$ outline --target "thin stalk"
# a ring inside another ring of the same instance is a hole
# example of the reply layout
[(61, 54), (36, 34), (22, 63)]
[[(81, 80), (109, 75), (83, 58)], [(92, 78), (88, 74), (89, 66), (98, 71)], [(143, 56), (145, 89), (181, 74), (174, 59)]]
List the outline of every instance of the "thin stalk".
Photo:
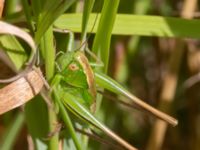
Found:
[[(52, 27), (50, 27), (45, 34), (43, 38), (42, 45), (43, 45), (43, 49), (45, 62), (45, 69), (46, 77), (48, 81), (54, 76), (54, 73), (55, 51), (53, 43), (53, 31)], [(57, 117), (55, 111), (53, 109), (49, 108), (48, 112), (49, 116), (49, 133), (55, 131), (55, 125), (57, 122)], [(49, 145), (49, 149), (52, 150), (58, 149), (59, 145), (59, 142), (58, 135), (56, 134), (50, 138)]]
[(45, 3), (43, 1), (39, 0), (33, 0), (32, 2), (31, 0), (31, 5), (33, 13), (33, 15), (36, 19), (36, 22), (38, 22), (38, 20), (40, 13), (41, 13), (43, 4), (41, 3)]
[(53, 31), (52, 27), (50, 27), (45, 34), (44, 38), (43, 39), (44, 45), (45, 65), (45, 69), (46, 77), (48, 81), (52, 79), (51, 78), (54, 76), (55, 67), (54, 69), (55, 65), (55, 53), (53, 37)]
[[(151, 7), (150, 3), (151, 5), (151, 0), (147, 0), (143, 1), (142, 1), (139, 0), (135, 1), (134, 5), (134, 9), (132, 13), (135, 14), (143, 15), (147, 13), (147, 12), (150, 8)], [(131, 60), (133, 56), (138, 48), (138, 47), (140, 40), (141, 37), (139, 36), (132, 36), (130, 39), (128, 49), (128, 55)]]
[[(180, 66), (184, 51), (184, 45), (183, 41), (181, 41), (177, 40), (172, 54), (171, 55), (168, 72), (165, 77), (161, 93), (160, 102), (158, 108), (158, 109), (168, 113), (170, 112), (171, 105), (174, 98), (177, 85), (178, 78), (178, 74)], [(158, 120), (157, 119), (154, 123), (148, 143), (147, 148), (147, 150), (158, 150), (162, 149), (162, 146), (167, 128), (168, 127), (166, 123), (162, 121)], [(193, 15), (197, 4), (197, 0), (185, 0), (181, 14), (183, 18), (192, 18)]]
[(81, 43), (82, 43), (86, 40), (87, 28), (89, 17), (92, 11), (92, 10), (95, 0), (85, 0), (84, 5), (83, 17), (82, 22), (82, 30), (81, 34), (82, 32), (81, 37)]
[[(108, 68), (109, 58), (110, 51), (110, 47), (112, 32), (114, 25), (115, 20), (117, 13), (118, 8), (120, 0), (104, 0), (104, 2), (103, 7), (101, 13), (101, 17), (98, 26), (94, 41), (93, 43), (92, 50), (102, 61), (104, 65), (104, 67), (102, 67), (101, 71), (106, 73)], [(97, 100), (96, 108), (97, 112), (100, 107), (102, 98), (102, 96), (98, 94), (97, 95), (96, 102)]]
[(23, 0), (21, 1), (22, 3), (23, 9), (25, 14), (27, 23), (28, 23), (29, 27), (33, 33), (34, 30), (34, 25), (32, 21), (31, 12), (30, 6), (29, 5), (27, 1), (28, 0)]
[(37, 26), (37, 30), (35, 36), (35, 41), (37, 45), (39, 43), (41, 39), (44, 34), (57, 18), (67, 10), (76, 0), (53, 0), (52, 2), (46, 1), (46, 4), (40, 16), (39, 17)]
[(18, 113), (14, 121), (12, 122), (11, 122), (10, 126), (7, 130), (3, 139), (3, 141), (0, 147), (1, 147), (1, 150), (8, 150), (12, 149), (13, 146), (18, 134), (19, 134), (20, 131), (23, 125), (24, 121), (24, 114), (22, 113)]
[(100, 57), (104, 64), (103, 72), (107, 72), (109, 57), (110, 50), (110, 46), (112, 31), (114, 24), (115, 18), (116, 16), (119, 3), (119, 0), (104, 0), (104, 3), (103, 8), (101, 12), (101, 16), (100, 20), (96, 34), (93, 45), (92, 50), (93, 50), (95, 54), (100, 54)]

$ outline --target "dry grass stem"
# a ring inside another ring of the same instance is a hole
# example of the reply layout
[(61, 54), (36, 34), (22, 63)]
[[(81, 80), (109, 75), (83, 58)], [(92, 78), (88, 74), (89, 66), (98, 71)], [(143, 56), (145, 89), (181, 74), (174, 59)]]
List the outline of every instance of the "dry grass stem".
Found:
[[(184, 50), (183, 49), (184, 45), (183, 41), (176, 41), (170, 60), (168, 73), (166, 75), (164, 79), (163, 85), (161, 93), (160, 102), (158, 108), (158, 109), (163, 111), (167, 113), (170, 113), (171, 104), (174, 98), (176, 87), (177, 85), (179, 68)], [(162, 146), (167, 128), (168, 127), (166, 123), (160, 120), (156, 120), (156, 121), (153, 126), (150, 137), (148, 142), (147, 149), (148, 150), (158, 150), (162, 149)], [(197, 0), (185, 0), (183, 6), (182, 13), (181, 11), (181, 16), (188, 19), (193, 17), (194, 12), (196, 8), (197, 2)]]

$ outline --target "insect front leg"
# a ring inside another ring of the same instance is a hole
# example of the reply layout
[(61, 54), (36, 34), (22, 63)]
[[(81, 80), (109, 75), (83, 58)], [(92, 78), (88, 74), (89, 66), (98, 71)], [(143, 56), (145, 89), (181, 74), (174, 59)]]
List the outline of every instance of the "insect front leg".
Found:
[(68, 41), (65, 41), (68, 43), (66, 47), (66, 50), (64, 51), (73, 51), (74, 47), (74, 33), (72, 31), (65, 29), (54, 28), (54, 30), (55, 32), (69, 34), (69, 38)]
[(103, 67), (104, 66), (103, 62), (91, 51), (88, 47), (85, 49), (85, 52), (89, 54), (95, 61), (96, 62), (91, 62), (89, 63), (91, 67)]
[(60, 81), (61, 81), (63, 77), (59, 74), (56, 74), (52, 80), (50, 86), (50, 90), (52, 93), (52, 89), (56, 88), (60, 83)]

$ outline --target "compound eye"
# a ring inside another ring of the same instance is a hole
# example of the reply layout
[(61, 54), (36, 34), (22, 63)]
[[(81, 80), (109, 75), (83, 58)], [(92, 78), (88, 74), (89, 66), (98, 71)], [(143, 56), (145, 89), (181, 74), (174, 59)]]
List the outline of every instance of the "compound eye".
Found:
[(79, 67), (77, 66), (78, 65), (73, 63), (69, 65), (68, 68), (73, 71), (75, 71), (79, 69)]

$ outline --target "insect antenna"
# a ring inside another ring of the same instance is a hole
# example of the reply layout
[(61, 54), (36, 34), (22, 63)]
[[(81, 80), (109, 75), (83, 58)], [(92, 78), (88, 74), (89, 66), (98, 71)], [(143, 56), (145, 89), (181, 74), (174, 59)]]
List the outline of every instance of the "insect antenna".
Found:
[(90, 33), (83, 42), (82, 40), (81, 43), (80, 47), (79, 47), (74, 51), (76, 51), (80, 50), (85, 52), (90, 55), (92, 59), (93, 58), (96, 62), (95, 63), (99, 64), (97, 65), (93, 63), (90, 63), (91, 66), (97, 66), (101, 67), (104, 66), (103, 62), (88, 48), (88, 42), (92, 35), (92, 31), (93, 32), (98, 19), (99, 13), (97, 13), (95, 17), (93, 25), (90, 32), (88, 33)]
[(95, 19), (92, 27), (89, 35), (87, 36), (89, 37), (85, 37), (87, 38), (83, 41), (81, 41), (81, 44), (75, 51), (79, 50), (84, 51), (85, 51), (86, 47), (88, 42), (91, 37), (92, 33), (94, 30), (96, 23), (98, 19), (99, 13), (97, 13), (95, 17)]

